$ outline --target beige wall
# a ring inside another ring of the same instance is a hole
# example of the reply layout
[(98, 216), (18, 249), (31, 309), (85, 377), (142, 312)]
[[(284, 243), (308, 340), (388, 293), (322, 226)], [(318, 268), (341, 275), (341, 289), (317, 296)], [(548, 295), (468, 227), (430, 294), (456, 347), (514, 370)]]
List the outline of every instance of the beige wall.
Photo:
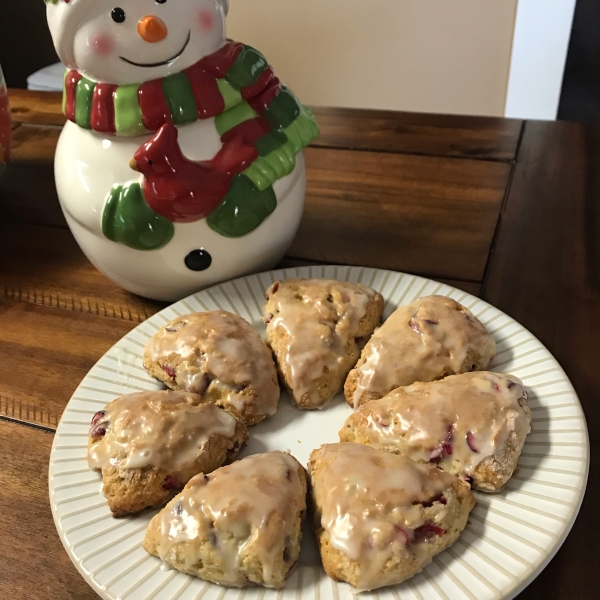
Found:
[(315, 105), (396, 109), (412, 111), (470, 114), (503, 115), (510, 62), (513, 29), (517, 0), (231, 0), (228, 35), (255, 46), (264, 53), (273, 65), (278, 76), (296, 92), (305, 103)]

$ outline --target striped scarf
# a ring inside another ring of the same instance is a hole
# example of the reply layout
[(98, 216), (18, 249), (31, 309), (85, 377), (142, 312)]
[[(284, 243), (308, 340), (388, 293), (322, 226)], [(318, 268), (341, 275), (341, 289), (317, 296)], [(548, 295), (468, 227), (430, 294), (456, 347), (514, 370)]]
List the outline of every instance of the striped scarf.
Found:
[(156, 132), (168, 121), (178, 126), (213, 117), (223, 143), (240, 134), (250, 143), (255, 145), (259, 156), (246, 172), (259, 190), (263, 190), (292, 171), (295, 165), (295, 156), (318, 135), (319, 129), (309, 108), (301, 105), (293, 93), (280, 82), (262, 54), (253, 48), (236, 42), (229, 42), (218, 51), (179, 73), (138, 85), (115, 85), (107, 83), (97, 83), (72, 70), (65, 73), (63, 109), (67, 118), (83, 128), (106, 134), (120, 136), (137, 136)]

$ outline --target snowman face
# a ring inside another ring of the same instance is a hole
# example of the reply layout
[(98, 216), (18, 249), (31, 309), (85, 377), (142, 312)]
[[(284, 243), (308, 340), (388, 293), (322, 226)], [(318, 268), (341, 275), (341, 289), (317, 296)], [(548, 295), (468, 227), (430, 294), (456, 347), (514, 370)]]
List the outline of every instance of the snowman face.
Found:
[(225, 43), (225, 0), (77, 0), (87, 4), (80, 7), (79, 24), (76, 29), (72, 48), (64, 48), (64, 52), (71, 60), (69, 67), (78, 69), (84, 76), (96, 81), (118, 84), (141, 83), (179, 72), (219, 49)]

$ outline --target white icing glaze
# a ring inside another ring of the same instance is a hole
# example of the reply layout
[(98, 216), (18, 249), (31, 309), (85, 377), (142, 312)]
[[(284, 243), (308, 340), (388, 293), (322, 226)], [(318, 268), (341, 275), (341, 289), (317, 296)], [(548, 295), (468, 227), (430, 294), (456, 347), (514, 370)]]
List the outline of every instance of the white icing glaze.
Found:
[[(297, 517), (306, 507), (305, 488), (298, 474), (299, 463), (288, 454), (276, 451), (252, 456), (214, 471), (210, 476), (197, 475), (175, 499), (169, 510), (165, 509), (160, 515), (162, 540), (159, 549), (161, 558), (167, 562), (176, 544), (201, 538), (210, 540), (223, 564), (224, 575), (223, 584), (237, 586), (249, 584), (240, 569), (242, 556), (252, 553), (262, 563), (264, 583), (267, 587), (275, 585), (272, 573), (273, 566), (285, 553), (296, 526)], [(190, 552), (182, 552), (177, 556), (186, 556), (186, 567), (192, 571), (199, 558), (190, 547)]]
[[(358, 589), (367, 590), (393, 583), (393, 578), (386, 582), (384, 565), (391, 556), (407, 551), (425, 564), (430, 559), (423, 553), (414, 532), (426, 524), (422, 503), (429, 503), (442, 496), (443, 492), (451, 487), (455, 478), (430, 465), (420, 465), (402, 456), (390, 454), (359, 444), (341, 443), (326, 445), (314, 453), (309, 464), (315, 501), (321, 512), (321, 525), (329, 537), (331, 545), (357, 562), (361, 575)], [(443, 510), (438, 516), (438, 523), (443, 517)], [(320, 457), (315, 464), (315, 453)]]
[[(360, 320), (365, 316), (368, 304), (376, 295), (375, 291), (360, 284), (347, 283), (333, 280), (292, 278), (282, 282), (275, 282), (267, 291), (267, 302), (264, 308), (268, 339), (273, 346), (276, 335), (285, 338), (283, 360), (290, 368), (293, 397), (299, 404), (306, 395), (312, 408), (320, 408), (324, 406), (314, 383), (323, 375), (326, 369), (335, 373), (345, 362), (344, 350), (349, 340), (357, 334)], [(353, 365), (348, 365), (348, 372)]]
[(369, 446), (376, 448), (395, 447), (404, 455), (418, 462), (434, 462), (451, 474), (470, 475), (481, 461), (495, 454), (518, 424), (520, 430), (528, 430), (530, 421), (529, 411), (518, 403), (527, 398), (527, 393), (521, 381), (513, 376), (489, 372), (475, 372), (453, 376), (431, 383), (419, 383), (392, 391), (382, 399), (369, 402), (359, 408), (347, 421), (356, 425), (367, 422), (367, 427), (361, 432)]
[(193, 466), (206, 443), (212, 435), (222, 435), (230, 438), (235, 434), (236, 418), (212, 404), (204, 403), (200, 396), (183, 392), (161, 391), (151, 391), (131, 394), (118, 398), (106, 406), (104, 416), (90, 429), (90, 434), (100, 428), (106, 432), (100, 441), (90, 446), (87, 457), (90, 468), (97, 469), (110, 465), (116, 468), (129, 469), (151, 466), (164, 469), (170, 473), (180, 472)]
[[(152, 361), (163, 365), (169, 363), (175, 365), (175, 382), (185, 390), (203, 395), (215, 391), (225, 394), (225, 402), (241, 412), (256, 416), (273, 415), (277, 410), (280, 392), (277, 382), (276, 369), (270, 351), (257, 332), (242, 317), (223, 311), (212, 311), (181, 316), (164, 326), (147, 344), (146, 352)], [(242, 393), (248, 386), (252, 386), (256, 396)]]
[(482, 364), (475, 365), (476, 369), (488, 367), (495, 354), (495, 343), (485, 328), (472, 314), (469, 310), (450, 298), (439, 296), (429, 296), (397, 309), (374, 334), (364, 349), (357, 369), (358, 373), (357, 386), (352, 398), (355, 408), (359, 405), (364, 392), (371, 392), (383, 396), (397, 387), (410, 385), (417, 381), (429, 382), (445, 376), (472, 370), (472, 365), (463, 364), (469, 355), (481, 357)]

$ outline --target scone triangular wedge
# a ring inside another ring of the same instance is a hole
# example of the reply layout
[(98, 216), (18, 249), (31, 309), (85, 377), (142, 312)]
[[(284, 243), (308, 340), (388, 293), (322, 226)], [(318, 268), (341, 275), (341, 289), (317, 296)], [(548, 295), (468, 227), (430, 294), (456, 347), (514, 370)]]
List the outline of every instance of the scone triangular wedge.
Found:
[(276, 282), (266, 292), (267, 303), (264, 308), (268, 342), (274, 353), (281, 379), (298, 406), (307, 409), (322, 408), (341, 390), (346, 376), (358, 359), (361, 348), (380, 322), (383, 309), (383, 300), (380, 294), (363, 285), (332, 280), (295, 278)]
[(531, 414), (527, 404), (527, 392), (521, 381), (514, 376), (489, 372), (474, 372), (449, 377), (432, 383), (419, 383), (392, 391), (386, 397), (363, 404), (347, 419), (340, 433), (340, 441), (359, 443), (390, 452), (404, 455), (418, 462), (434, 464), (447, 472), (464, 478), (482, 491), (498, 491), (512, 475), (516, 467), (526, 437), (530, 430)]
[(163, 326), (146, 344), (143, 362), (150, 374), (160, 380), (171, 389), (198, 393), (208, 400), (240, 417), (248, 425), (255, 424), (277, 411), (280, 393), (275, 365), (269, 349), (254, 328), (240, 316), (224, 311), (208, 311), (184, 315)]
[(422, 570), (434, 556), (454, 543), (466, 525), (469, 513), (476, 503), (467, 483), (430, 465), (420, 465), (403, 456), (386, 453), (360, 444), (341, 443), (325, 445), (311, 453), (309, 468), (315, 524), (323, 564), (327, 574), (335, 580), (348, 582), (360, 591), (368, 590), (399, 583)]
[(115, 517), (138, 512), (146, 508), (161, 506), (184, 487), (189, 479), (200, 472), (210, 472), (236, 457), (248, 438), (245, 425), (229, 413), (212, 404), (204, 402), (200, 395), (171, 391), (150, 391), (131, 394), (116, 399), (94, 415), (89, 432), (88, 461), (90, 468), (101, 471), (104, 491), (111, 511)]
[(344, 387), (345, 397), (350, 406), (357, 407), (365, 402), (383, 397), (397, 387), (410, 385), (418, 381), (429, 382), (451, 375), (472, 371), (488, 369), (496, 351), (495, 343), (483, 325), (468, 309), (449, 297), (437, 296), (428, 296), (398, 308), (375, 333), (366, 345), (356, 366), (349, 374)]
[(175, 497), (150, 523), (143, 544), (144, 549), (178, 570), (221, 585), (242, 586), (257, 584), (269, 587), (282, 587), (297, 562), (302, 534), (301, 526), (306, 507), (306, 472), (299, 462), (289, 454), (275, 451), (251, 456), (222, 468), (207, 476), (199, 475), (191, 480), (180, 495)]

